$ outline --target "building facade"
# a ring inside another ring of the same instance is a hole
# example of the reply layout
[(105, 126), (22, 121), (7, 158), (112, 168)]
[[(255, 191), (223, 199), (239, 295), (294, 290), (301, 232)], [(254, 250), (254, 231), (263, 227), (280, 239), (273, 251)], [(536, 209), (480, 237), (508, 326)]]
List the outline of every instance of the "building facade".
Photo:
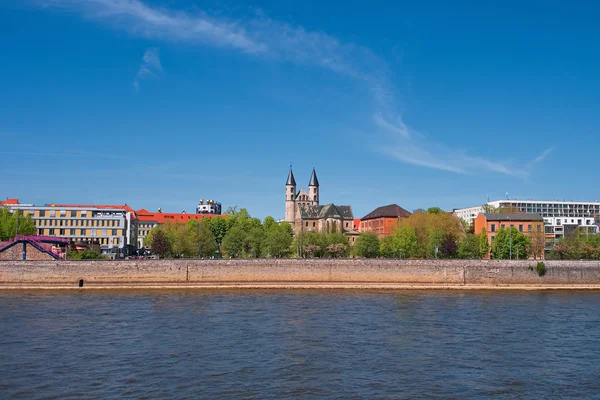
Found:
[(36, 226), (37, 235), (67, 238), (71, 244), (88, 245), (88, 246), (99, 245), (102, 254), (111, 258), (122, 258), (125, 254), (126, 246), (131, 243), (131, 231), (132, 221), (135, 217), (134, 211), (128, 206), (65, 204), (52, 204), (41, 206), (37, 206), (29, 204), (21, 204), (17, 202), (17, 204), (4, 204), (12, 211), (21, 210), (25, 216), (30, 214)]
[(490, 258), (492, 244), (498, 231), (502, 229), (509, 229), (513, 227), (527, 236), (532, 236), (535, 234), (543, 235), (541, 252), (538, 254), (538, 258), (544, 259), (543, 242), (546, 235), (544, 233), (544, 220), (539, 214), (525, 213), (480, 213), (474, 221), (474, 231), (478, 234), (485, 230), (488, 239), (489, 249), (487, 259)]
[(524, 213), (531, 213), (540, 215), (544, 219), (545, 225), (545, 232), (548, 238), (555, 240), (562, 238), (566, 234), (579, 230), (587, 231), (589, 233), (598, 233), (600, 221), (600, 202), (596, 201), (592, 202), (556, 201), (516, 200), (499, 200), (489, 202), (482, 206), (454, 210), (455, 215), (470, 223), (472, 223), (479, 214), (485, 212), (486, 208), (491, 209), (507, 209)]
[(360, 221), (360, 229), (361, 233), (367, 232), (371, 232), (377, 235), (380, 239), (391, 234), (398, 227), (400, 219), (408, 217), (412, 214), (396, 204), (393, 204), (385, 206), (379, 207), (363, 217)]
[(213, 200), (207, 200), (201, 199), (197, 207), (196, 212), (198, 214), (211, 214), (220, 215), (222, 212), (222, 204)]
[(285, 190), (285, 221), (291, 224), (296, 235), (302, 232), (342, 232), (348, 237), (351, 244), (355, 241), (359, 233), (354, 228), (354, 218), (351, 206), (330, 204), (324, 205), (320, 205), (319, 181), (314, 167), (308, 185), (308, 190), (302, 189), (298, 191), (296, 181), (291, 167), (286, 181)]

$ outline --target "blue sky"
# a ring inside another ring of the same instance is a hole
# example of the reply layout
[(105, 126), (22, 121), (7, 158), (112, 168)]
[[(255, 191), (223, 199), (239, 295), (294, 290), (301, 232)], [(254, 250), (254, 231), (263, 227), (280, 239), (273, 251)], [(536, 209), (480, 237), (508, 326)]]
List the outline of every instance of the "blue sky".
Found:
[(254, 216), (284, 217), (284, 184), (291, 161), (299, 187), (306, 187), (313, 164), (320, 178), (322, 202), (352, 205), (357, 218), (381, 205), (396, 203), (409, 210), (437, 206), (448, 209), (470, 206), (505, 197), (578, 200), (599, 200), (597, 163), (600, 145), (600, 26), (600, 5), (594, 2), (458, 2), (391, 2), (382, 0), (334, 2), (307, 0), (209, 0), (201, 1), (163, 0), (0, 0), (0, 49), (0, 136), (1, 197), (18, 197), (24, 202), (127, 203), (136, 208), (191, 212), (201, 197), (247, 208)]

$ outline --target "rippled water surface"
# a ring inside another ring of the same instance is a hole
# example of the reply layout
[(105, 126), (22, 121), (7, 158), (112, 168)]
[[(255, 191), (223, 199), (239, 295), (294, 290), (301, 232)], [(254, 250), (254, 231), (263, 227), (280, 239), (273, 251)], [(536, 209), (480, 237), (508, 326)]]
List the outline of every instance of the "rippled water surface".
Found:
[(530, 399), (600, 398), (600, 292), (478, 292), (231, 291), (83, 292), (0, 292), (0, 399), (54, 398), (281, 398), (409, 398), (460, 399), (467, 398)]

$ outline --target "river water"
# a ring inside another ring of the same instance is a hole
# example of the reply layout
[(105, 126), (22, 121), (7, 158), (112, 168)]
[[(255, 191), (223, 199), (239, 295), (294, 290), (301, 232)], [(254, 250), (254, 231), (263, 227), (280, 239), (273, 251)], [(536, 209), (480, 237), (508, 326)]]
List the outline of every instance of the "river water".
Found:
[(67, 398), (197, 398), (215, 399), (230, 398), (325, 399), (400, 398), (463, 399), (467, 398), (532, 399), (600, 398), (600, 292), (390, 291), (83, 291), (79, 292), (0, 292), (0, 399)]

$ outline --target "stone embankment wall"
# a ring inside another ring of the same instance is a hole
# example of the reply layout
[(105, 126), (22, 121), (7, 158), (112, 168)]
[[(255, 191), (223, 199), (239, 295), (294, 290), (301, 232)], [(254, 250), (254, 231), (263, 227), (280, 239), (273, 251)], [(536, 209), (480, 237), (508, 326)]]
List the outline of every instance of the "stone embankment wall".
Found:
[(245, 283), (362, 283), (397, 284), (479, 285), (600, 285), (600, 261), (545, 261), (547, 272), (541, 278), (535, 271), (536, 261), (445, 260), (382, 260), (346, 259), (342, 260), (318, 259), (260, 259), (256, 260), (177, 260), (103, 261), (0, 261), (0, 286), (77, 286), (80, 280), (85, 281), (85, 286), (174, 285)]

